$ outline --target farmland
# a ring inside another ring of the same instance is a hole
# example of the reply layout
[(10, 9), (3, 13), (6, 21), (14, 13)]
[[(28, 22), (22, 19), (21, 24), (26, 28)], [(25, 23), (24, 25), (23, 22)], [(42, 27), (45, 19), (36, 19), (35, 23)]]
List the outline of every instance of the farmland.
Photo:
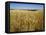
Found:
[(24, 10), (10, 10), (10, 32), (17, 32), (30, 31), (38, 31), (43, 30), (43, 10), (32, 11)]

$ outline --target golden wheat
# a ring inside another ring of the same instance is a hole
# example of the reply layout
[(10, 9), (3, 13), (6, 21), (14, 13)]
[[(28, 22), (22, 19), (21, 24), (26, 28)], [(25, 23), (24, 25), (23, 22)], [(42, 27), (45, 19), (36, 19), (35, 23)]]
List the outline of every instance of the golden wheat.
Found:
[(10, 10), (10, 32), (17, 32), (28, 31), (32, 31), (39, 30), (43, 30), (43, 12), (41, 11), (37, 11), (33, 12), (33, 11), (21, 10)]

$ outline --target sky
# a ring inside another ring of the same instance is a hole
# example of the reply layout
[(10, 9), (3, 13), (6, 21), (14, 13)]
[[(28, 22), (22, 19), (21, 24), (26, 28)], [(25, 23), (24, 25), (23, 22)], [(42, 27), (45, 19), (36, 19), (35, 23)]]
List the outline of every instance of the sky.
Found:
[(10, 3), (10, 9), (43, 9), (43, 5), (31, 4), (26, 4), (14, 3)]

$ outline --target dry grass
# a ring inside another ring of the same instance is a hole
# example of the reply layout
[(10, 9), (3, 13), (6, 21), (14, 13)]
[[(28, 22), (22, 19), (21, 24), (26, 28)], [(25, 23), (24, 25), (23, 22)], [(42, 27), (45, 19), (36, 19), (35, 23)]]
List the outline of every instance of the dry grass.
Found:
[(16, 32), (29, 31), (36, 31), (37, 30), (38, 31), (43, 30), (43, 14), (42, 10), (34, 11), (33, 13), (33, 11), (21, 10), (10, 10), (10, 32)]

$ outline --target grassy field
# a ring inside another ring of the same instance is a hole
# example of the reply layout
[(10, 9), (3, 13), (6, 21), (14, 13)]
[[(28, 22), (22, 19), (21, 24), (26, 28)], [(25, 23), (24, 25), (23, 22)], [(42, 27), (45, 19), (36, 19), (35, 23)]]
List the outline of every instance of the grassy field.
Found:
[(30, 31), (38, 31), (43, 30), (43, 10), (32, 11), (24, 10), (10, 10), (10, 32), (17, 32)]

